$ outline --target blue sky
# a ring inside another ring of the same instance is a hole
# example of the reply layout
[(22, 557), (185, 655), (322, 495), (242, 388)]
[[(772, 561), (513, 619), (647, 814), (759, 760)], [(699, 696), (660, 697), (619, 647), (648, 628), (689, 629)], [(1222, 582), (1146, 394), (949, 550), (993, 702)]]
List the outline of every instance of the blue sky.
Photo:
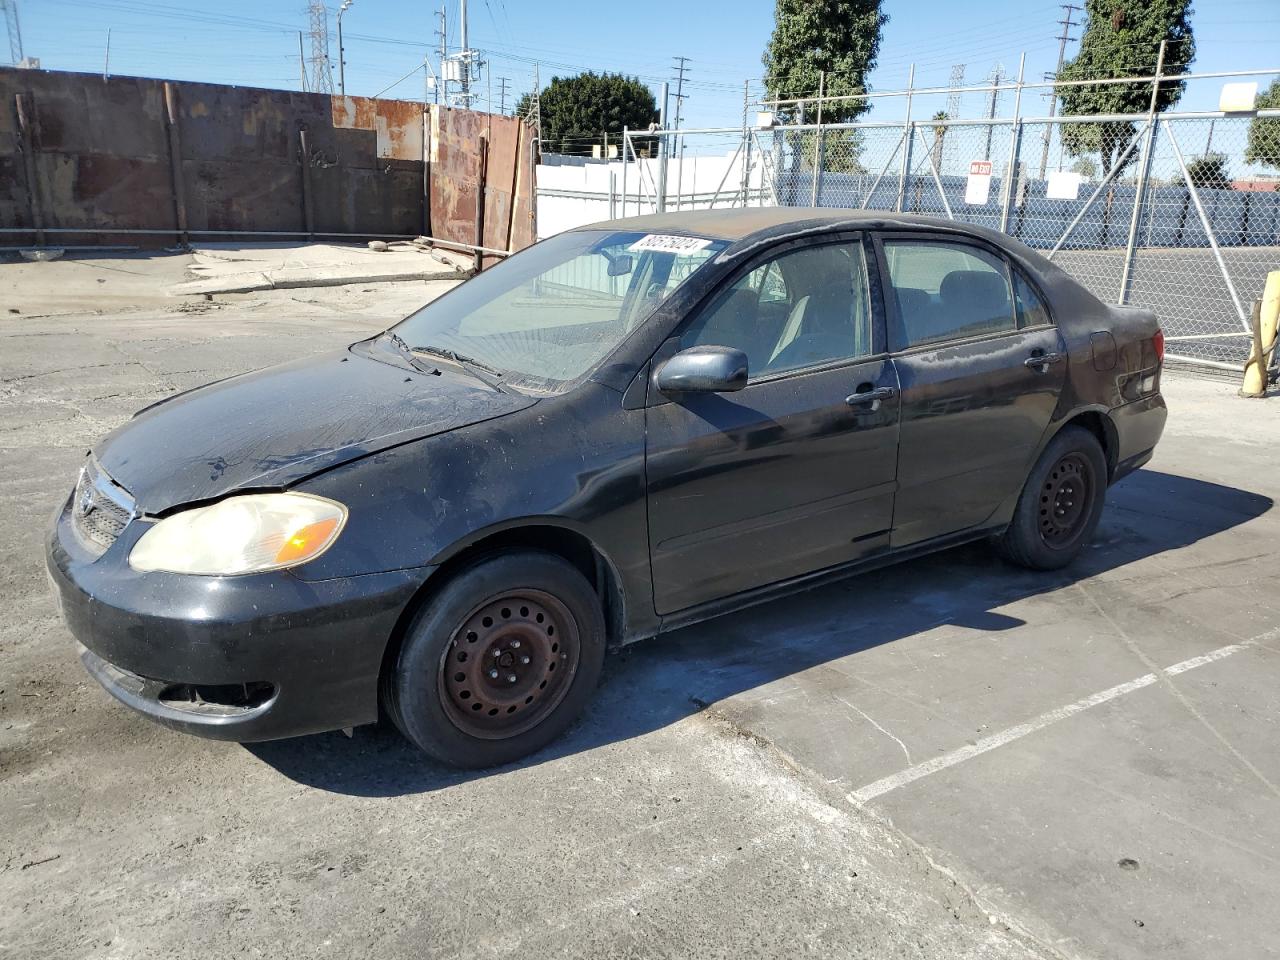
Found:
[[(492, 68), (494, 107), (498, 106), (499, 77), (507, 77), (513, 97), (532, 88), (534, 64), (540, 62), (542, 79), (587, 68), (617, 70), (638, 76), (655, 87), (673, 75), (672, 56), (690, 57), (684, 126), (729, 126), (741, 121), (743, 80), (760, 96), (760, 56), (773, 26), (773, 0), (648, 0), (643, 4), (587, 4), (558, 0), (470, 0), (471, 45), (484, 50)], [(19, 0), (26, 54), (40, 58), (44, 68), (101, 71), (108, 27), (112, 29), (112, 73), (299, 89), (297, 30), (308, 27), (304, 0), (222, 0), (200, 4), (171, 0)], [(965, 63), (967, 82), (979, 82), (999, 62), (1008, 74), (1016, 71), (1020, 53), (1026, 52), (1026, 77), (1034, 80), (1055, 67), (1060, 6), (1053, 0), (988, 0), (970, 5), (947, 0), (886, 0), (888, 16), (879, 65), (870, 79), (874, 90), (904, 87), (910, 63), (915, 62), (917, 84), (945, 86), (953, 64)], [(348, 93), (375, 95), (420, 64), (424, 52), (436, 49), (437, 3), (402, 0), (356, 0), (344, 17)], [(1193, 69), (1205, 71), (1280, 67), (1280, 4), (1275, 0), (1202, 0), (1193, 21), (1199, 53)], [(1191, 85), (1182, 109), (1215, 109), (1219, 81)], [(424, 96), (420, 70), (386, 95), (410, 99)], [(448, 0), (451, 47), (457, 47), (457, 0)], [(970, 93), (962, 103), (961, 115), (977, 115), (983, 97)], [(878, 117), (892, 119), (899, 105), (879, 104)], [(921, 103), (921, 113), (941, 107)]]

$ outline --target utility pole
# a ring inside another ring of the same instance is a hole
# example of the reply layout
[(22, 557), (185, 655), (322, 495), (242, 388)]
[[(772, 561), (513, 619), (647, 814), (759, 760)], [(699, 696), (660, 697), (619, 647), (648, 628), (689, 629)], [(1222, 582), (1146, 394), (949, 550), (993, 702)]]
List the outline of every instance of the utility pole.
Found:
[(460, 8), (460, 39), (462, 60), (461, 85), (461, 101), (464, 109), (470, 109), (471, 104), (470, 91), (470, 50), (468, 42), (468, 31), (467, 0), (459, 0)]
[(311, 0), (308, 9), (310, 19), (311, 55), (312, 72), (311, 79), (312, 92), (333, 94), (333, 82), (329, 52), (328, 13), (323, 0)]
[(687, 57), (677, 56), (672, 59), (678, 62), (676, 66), (676, 75), (677, 89), (675, 95), (676, 104), (675, 113), (674, 129), (678, 130), (680, 126), (682, 113), (682, 103), (685, 96), (682, 91), (687, 69), (686, 64), (691, 61)]
[[(1070, 30), (1079, 24), (1073, 20), (1073, 12), (1082, 10), (1082, 7), (1070, 3), (1060, 4), (1066, 16), (1059, 22), (1062, 27), (1062, 32), (1058, 39), (1060, 44), (1056, 70), (1049, 79), (1056, 81), (1062, 70), (1067, 42), (1079, 39), (1070, 35)], [(1046, 175), (1048, 157), (1054, 124), (1046, 124), (1042, 140), (1042, 155), (1039, 174), (1039, 179), (1044, 179)], [(1051, 119), (1056, 113), (1057, 97), (1056, 88), (1051, 88), (1045, 95), (1050, 99), (1048, 115)]]
[(103, 78), (105, 82), (109, 76), (109, 60), (112, 29), (110, 26), (107, 31)]
[(306, 71), (306, 63), (304, 54), (303, 37), (302, 31), (298, 31), (299, 59), (301, 90), (304, 92), (309, 92)]
[[(676, 102), (674, 128), (677, 132), (681, 126), (683, 100), (685, 96), (682, 92), (689, 58), (682, 56), (677, 56), (672, 59), (677, 62), (676, 67), (676, 74), (677, 88), (675, 96)], [(677, 170), (677, 206), (679, 206), (679, 197), (682, 189), (683, 157), (683, 140), (677, 133), (674, 145), (678, 163)]]
[(352, 5), (355, 0), (343, 0), (337, 14), (337, 34), (339, 49), (339, 88), (341, 95), (345, 96), (345, 54), (342, 29), (342, 16)]
[(440, 66), (435, 95), (435, 102), (439, 105), (441, 92), (440, 88), (444, 87), (446, 105), (448, 100), (447, 91), (446, 61), (448, 56), (447, 37), (447, 9), (443, 4), (437, 14), (440, 23), (437, 33), (440, 42), (439, 59)]
[[(988, 76), (992, 83), (991, 95), (987, 115), (987, 119), (994, 119), (996, 114), (1000, 92), (1000, 84), (1004, 77), (1002, 64), (997, 63), (992, 73)], [(994, 125), (987, 125), (987, 132), (983, 159), (989, 161)]]

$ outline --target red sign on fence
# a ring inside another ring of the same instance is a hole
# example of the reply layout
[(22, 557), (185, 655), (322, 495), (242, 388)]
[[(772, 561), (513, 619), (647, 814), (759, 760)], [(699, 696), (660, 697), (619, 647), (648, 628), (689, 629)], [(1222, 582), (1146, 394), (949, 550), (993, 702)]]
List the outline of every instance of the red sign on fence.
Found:
[(982, 160), (980, 161), (971, 161), (969, 171), (970, 175), (985, 176), (989, 176), (993, 173), (991, 161)]

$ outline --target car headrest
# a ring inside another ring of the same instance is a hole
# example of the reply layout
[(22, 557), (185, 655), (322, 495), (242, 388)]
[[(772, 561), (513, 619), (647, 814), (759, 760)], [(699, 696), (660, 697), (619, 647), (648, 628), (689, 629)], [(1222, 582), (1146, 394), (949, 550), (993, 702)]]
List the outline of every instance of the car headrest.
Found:
[(939, 292), (942, 303), (945, 307), (962, 310), (989, 309), (993, 306), (1008, 303), (1008, 293), (1006, 281), (994, 272), (978, 270), (956, 270), (947, 274), (942, 281)]
[(929, 296), (924, 290), (913, 288), (895, 288), (900, 309), (903, 315), (910, 317), (918, 315), (927, 310), (930, 303)]

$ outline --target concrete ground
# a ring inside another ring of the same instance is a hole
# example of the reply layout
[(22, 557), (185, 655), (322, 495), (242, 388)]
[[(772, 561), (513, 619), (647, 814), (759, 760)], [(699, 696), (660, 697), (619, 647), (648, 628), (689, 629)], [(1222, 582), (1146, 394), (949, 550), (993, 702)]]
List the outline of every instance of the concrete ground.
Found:
[(0, 955), (26, 958), (239, 956), (686, 957), (729, 956), (1248, 958), (1280, 956), (1280, 750), (1280, 605), (1273, 586), (1280, 543), (1277, 400), (1239, 401), (1228, 384), (1167, 376), (1171, 423), (1153, 464), (1113, 489), (1097, 541), (1073, 570), (1042, 576), (1007, 568), (977, 545), (812, 591), (633, 647), (611, 659), (596, 704), (565, 740), (523, 764), (491, 772), (458, 774), (419, 758), (392, 731), (372, 728), (249, 747), (192, 739), (155, 726), (114, 703), (82, 670), (47, 593), (40, 540), (88, 445), (147, 401), (216, 377), (343, 344), (395, 319), (448, 284), (396, 283), (171, 301), (154, 294), (184, 272), (182, 256), (0, 266), (0, 826)]

